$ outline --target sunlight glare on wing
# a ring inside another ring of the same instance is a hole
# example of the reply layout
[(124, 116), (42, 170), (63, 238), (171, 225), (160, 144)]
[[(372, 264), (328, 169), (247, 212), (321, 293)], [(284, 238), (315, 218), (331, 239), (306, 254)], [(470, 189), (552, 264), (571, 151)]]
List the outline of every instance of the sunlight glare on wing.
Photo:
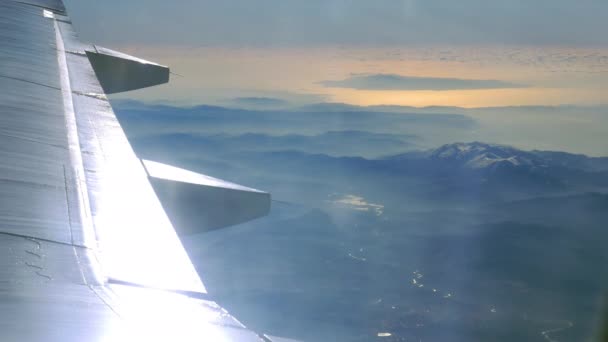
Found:
[[(214, 304), (200, 301), (181, 295), (163, 291), (145, 289), (119, 285), (112, 285), (111, 290), (119, 298), (118, 312), (125, 323), (112, 326), (106, 329), (105, 341), (127, 340), (166, 341), (172, 340), (187, 341), (227, 341), (232, 340), (226, 331), (227, 326), (219, 323), (227, 314)], [(219, 322), (215, 324), (211, 322)]]
[(104, 169), (105, 181), (101, 183), (99, 201), (96, 212), (95, 222), (99, 236), (102, 256), (102, 264), (109, 277), (155, 288), (205, 292), (205, 289), (180, 241), (148, 181), (144, 171), (138, 160), (134, 158), (118, 158), (114, 155), (106, 159), (108, 167)]

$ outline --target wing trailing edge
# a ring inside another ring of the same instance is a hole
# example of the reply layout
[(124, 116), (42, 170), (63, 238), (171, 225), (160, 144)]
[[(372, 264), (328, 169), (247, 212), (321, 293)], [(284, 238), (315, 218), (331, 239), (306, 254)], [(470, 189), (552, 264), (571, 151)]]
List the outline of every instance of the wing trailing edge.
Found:
[(146, 160), (142, 160), (151, 183), (165, 210), (179, 235), (187, 235), (214, 230), (246, 222), (267, 215), (270, 211), (271, 197), (269, 193), (236, 184), (165, 164)]
[(110, 94), (145, 88), (169, 82), (170, 71), (169, 67), (158, 64), (116, 51), (93, 45), (92, 48), (86, 50), (86, 54), (105, 93)]

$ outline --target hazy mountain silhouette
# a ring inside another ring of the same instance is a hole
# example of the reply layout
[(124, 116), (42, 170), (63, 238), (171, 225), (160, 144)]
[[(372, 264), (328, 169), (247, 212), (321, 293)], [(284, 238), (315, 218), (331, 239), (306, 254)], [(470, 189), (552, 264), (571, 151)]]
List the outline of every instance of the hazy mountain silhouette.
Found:
[[(599, 305), (608, 283), (603, 267), (608, 261), (606, 223), (608, 219), (608, 159), (568, 153), (519, 149), (505, 145), (478, 142), (442, 144), (451, 137), (443, 129), (466, 131), (475, 128), (478, 122), (463, 115), (405, 114), (398, 112), (408, 108), (367, 108), (325, 104), (305, 109), (261, 112), (206, 106), (185, 109), (127, 103), (119, 116), (139, 157), (177, 164), (203, 173), (270, 191), (276, 200), (271, 215), (260, 220), (183, 240), (210, 293), (247, 325), (270, 334), (308, 340), (367, 341), (377, 339), (380, 332), (392, 333), (384, 340), (479, 341), (581, 341), (593, 332)], [(431, 108), (426, 110), (452, 112), (450, 108)], [(425, 129), (443, 127), (433, 135)]]

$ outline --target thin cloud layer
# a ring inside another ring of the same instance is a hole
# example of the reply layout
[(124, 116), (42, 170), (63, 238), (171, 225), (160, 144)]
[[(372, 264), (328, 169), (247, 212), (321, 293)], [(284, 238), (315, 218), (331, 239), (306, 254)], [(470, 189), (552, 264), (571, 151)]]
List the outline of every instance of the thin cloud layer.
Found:
[(347, 88), (361, 90), (401, 90), (405, 91), (426, 90), (444, 91), (450, 90), (498, 89), (513, 88), (523, 88), (528, 86), (514, 83), (497, 80), (486, 80), (470, 79), (423, 77), (419, 77), (405, 76), (393, 74), (374, 74), (372, 75), (355, 75), (343, 80), (327, 80), (320, 83), (326, 87), (339, 88)]
[(265, 97), (237, 97), (229, 101), (230, 103), (238, 106), (255, 107), (283, 107), (289, 105), (289, 102), (282, 99), (277, 98)]

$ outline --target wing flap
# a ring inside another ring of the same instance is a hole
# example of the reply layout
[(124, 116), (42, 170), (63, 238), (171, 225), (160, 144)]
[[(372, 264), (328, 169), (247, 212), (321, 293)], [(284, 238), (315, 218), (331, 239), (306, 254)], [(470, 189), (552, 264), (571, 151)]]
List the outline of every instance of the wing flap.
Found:
[(86, 53), (96, 74), (98, 79), (106, 94), (118, 93), (163, 84), (168, 82), (170, 72), (168, 67), (151, 62), (109, 49), (96, 46), (91, 49), (87, 49)]
[(160, 163), (146, 160), (142, 160), (151, 182), (178, 234), (185, 235), (199, 233), (242, 223), (267, 215), (270, 211), (271, 197), (269, 193), (225, 181), (183, 169)]

